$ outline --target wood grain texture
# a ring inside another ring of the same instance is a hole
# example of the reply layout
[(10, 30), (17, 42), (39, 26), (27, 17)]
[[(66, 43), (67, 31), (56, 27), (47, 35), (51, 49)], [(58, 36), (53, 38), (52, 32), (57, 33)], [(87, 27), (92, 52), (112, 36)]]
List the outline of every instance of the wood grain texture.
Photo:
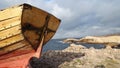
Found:
[(0, 31), (0, 41), (6, 39), (10, 37), (21, 33), (21, 27), (22, 26), (19, 25), (15, 26), (11, 28), (4, 30), (5, 31)]
[[(26, 27), (26, 24), (30, 26), (28, 27), (34, 27), (38, 30), (30, 30), (26, 29), (26, 31), (22, 34), (25, 36), (35, 49), (39, 46), (37, 45), (41, 43), (39, 42), (42, 40), (40, 40), (42, 36), (42, 32), (43, 34), (44, 32), (45, 36), (44, 44), (48, 42), (54, 35), (56, 31), (57, 30), (60, 23), (60, 20), (54, 16), (42, 10), (35, 7), (33, 7), (28, 5), (26, 6), (25, 4), (25, 7), (29, 7), (27, 8), (28, 9), (24, 8), (22, 18), (22, 27)], [(49, 19), (47, 23), (46, 20), (47, 22), (47, 17), (49, 16)]]
[(7, 46), (8, 46), (15, 43), (24, 39), (25, 38), (21, 35), (23, 34), (20, 34), (16, 35), (7, 39), (0, 41), (0, 48)]
[[(15, 68), (14, 65), (15, 64), (19, 66), (26, 66), (30, 58), (35, 55), (35, 54), (40, 55), (42, 51), (42, 46), (46, 43), (53, 37), (57, 30), (60, 23), (60, 20), (54, 16), (45, 11), (42, 10), (35, 7), (31, 6), (27, 4), (22, 4), (24, 5), (17, 6), (3, 10), (0, 11), (0, 67), (10, 66), (11, 63), (11, 67)], [(21, 61), (22, 63), (22, 64), (20, 63)], [(43, 38), (44, 36), (44, 40)], [(25, 64), (24, 62), (25, 60)], [(17, 62), (14, 62), (15, 61)], [(6, 63), (7, 62), (9, 63)], [(26, 65), (23, 65), (24, 64)]]
[[(13, 51), (18, 50), (27, 46), (31, 44), (26, 44), (26, 41), (24, 40), (17, 42), (13, 44), (0, 49), (0, 56), (7, 54)], [(28, 49), (23, 49), (25, 50), (29, 49), (27, 48)]]
[(13, 7), (6, 9), (0, 11), (0, 21), (3, 20), (14, 17), (19, 16), (21, 16), (22, 12), (23, 8), (22, 10), (23, 6), (18, 6), (20, 7), (14, 6), (16, 7)]
[(3, 21), (0, 21), (0, 31), (4, 30), (17, 25), (20, 25), (21, 21), (21, 16), (16, 16), (18, 17), (14, 17)]

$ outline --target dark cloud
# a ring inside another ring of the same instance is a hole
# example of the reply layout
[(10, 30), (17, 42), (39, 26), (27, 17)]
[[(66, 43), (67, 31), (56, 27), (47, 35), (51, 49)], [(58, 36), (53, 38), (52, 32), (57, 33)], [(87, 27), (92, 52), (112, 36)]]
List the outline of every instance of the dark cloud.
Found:
[(89, 35), (101, 35), (113, 33), (119, 33), (120, 31), (120, 7), (120, 0), (33, 0), (29, 0), (23, 1), (25, 0), (14, 0), (14, 2), (12, 1), (5, 0), (0, 2), (0, 8), (3, 8), (12, 5), (23, 3), (25, 2), (33, 5), (40, 8), (45, 10), (53, 14), (62, 20), (61, 24), (55, 36), (53, 37), (56, 38), (73, 37), (79, 37)]
[(57, 2), (59, 6), (64, 8), (68, 8), (72, 13), (73, 14), (71, 18), (70, 19), (72, 18), (73, 19), (68, 22), (67, 21), (65, 22), (61, 22), (63, 23), (67, 23), (64, 25), (65, 24), (61, 25), (64, 27), (61, 27), (62, 31), (64, 31), (66, 35), (64, 36), (73, 36), (78, 37), (88, 35), (101, 35), (113, 33), (119, 33), (120, 29), (119, 30), (120, 26), (120, 16), (119, 11), (120, 13), (120, 8), (119, 8), (120, 6), (118, 2), (120, 2), (119, 0), (113, 0), (115, 1), (111, 0), (112, 1), (108, 0), (99, 0), (101, 1), (95, 0), (80, 0), (72, 1), (72, 0), (68, 2), (67, 4), (68, 0), (66, 2), (61, 0), (60, 1), (56, 0), (56, 4)]

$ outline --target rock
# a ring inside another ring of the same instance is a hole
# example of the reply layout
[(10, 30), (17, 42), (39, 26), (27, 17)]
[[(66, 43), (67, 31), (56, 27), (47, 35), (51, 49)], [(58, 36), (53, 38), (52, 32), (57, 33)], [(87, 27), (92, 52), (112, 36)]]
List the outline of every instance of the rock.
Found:
[(107, 44), (106, 49), (112, 49), (112, 47), (108, 45)]
[(69, 38), (62, 41), (65, 43), (75, 43), (80, 40), (73, 38)]
[(94, 47), (90, 47), (89, 49), (96, 49)]
[(78, 52), (82, 49), (86, 49), (86, 47), (82, 45), (78, 45), (73, 43), (71, 44), (70, 45), (68, 48), (64, 49), (64, 51), (71, 52)]
[(119, 68), (120, 62), (120, 49), (90, 49), (84, 48), (86, 49), (80, 49), (82, 45), (81, 46), (73, 44), (71, 45), (67, 48), (63, 50), (54, 50), (48, 51), (42, 54), (41, 58), (40, 59), (36, 59), (36, 57), (32, 62), (31, 60), (31, 64), (35, 64), (34, 65), (30, 65), (33, 66), (33, 68), (114, 68), (112, 67), (117, 68)]
[(80, 42), (88, 43), (97, 44), (102, 44), (106, 46), (107, 48), (107, 46), (114, 47), (118, 46), (120, 43), (120, 36), (101, 36), (97, 37), (93, 36), (89, 36), (85, 37), (81, 39), (80, 38)]
[(96, 44), (101, 44), (107, 46), (105, 47), (110, 46), (111, 48), (115, 47), (119, 47), (120, 45), (120, 36), (96, 36), (98, 37), (94, 36), (88, 36), (84, 37), (80, 39), (67, 39), (63, 41), (65, 42), (69, 43), (67, 42), (72, 43), (83, 43)]
[(82, 45), (78, 45), (73, 43), (69, 45), (71, 46), (70, 47), (76, 48), (79, 49), (79, 48), (82, 49), (86, 49), (86, 47)]

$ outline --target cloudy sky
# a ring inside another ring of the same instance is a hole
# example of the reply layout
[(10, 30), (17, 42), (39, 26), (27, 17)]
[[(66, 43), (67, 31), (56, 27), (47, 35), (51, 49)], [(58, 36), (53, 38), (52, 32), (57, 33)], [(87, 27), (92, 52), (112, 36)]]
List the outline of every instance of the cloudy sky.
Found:
[(54, 38), (58, 38), (73, 37), (81, 37), (89, 35), (102, 35), (109, 34), (120, 33), (120, 0), (1, 0), (0, 3), (0, 9), (2, 9), (10, 6), (19, 4), (23, 3), (27, 3), (32, 4), (32, 5), (47, 11), (47, 12), (51, 13), (62, 20), (61, 24)]

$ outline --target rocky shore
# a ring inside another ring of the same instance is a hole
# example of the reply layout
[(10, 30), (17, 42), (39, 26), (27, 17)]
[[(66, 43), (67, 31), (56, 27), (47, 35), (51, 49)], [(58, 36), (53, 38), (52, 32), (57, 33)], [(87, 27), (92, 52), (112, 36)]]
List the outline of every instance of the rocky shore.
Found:
[(112, 36), (87, 36), (79, 39), (69, 38), (62, 41), (65, 43), (82, 43), (95, 44), (101, 44), (105, 46), (107, 48), (111, 48), (120, 47), (120, 36), (115, 35), (117, 36), (113, 35), (110, 35)]
[(32, 62), (32, 67), (35, 68), (114, 68), (112, 67), (116, 68), (120, 68), (119, 65), (120, 67), (120, 49), (101, 49), (89, 48), (89, 49), (81, 45), (69, 44), (71, 45), (67, 48), (63, 50), (57, 50), (53, 51), (53, 50), (45, 52), (46, 53), (43, 53), (41, 58), (39, 59), (34, 59)]

